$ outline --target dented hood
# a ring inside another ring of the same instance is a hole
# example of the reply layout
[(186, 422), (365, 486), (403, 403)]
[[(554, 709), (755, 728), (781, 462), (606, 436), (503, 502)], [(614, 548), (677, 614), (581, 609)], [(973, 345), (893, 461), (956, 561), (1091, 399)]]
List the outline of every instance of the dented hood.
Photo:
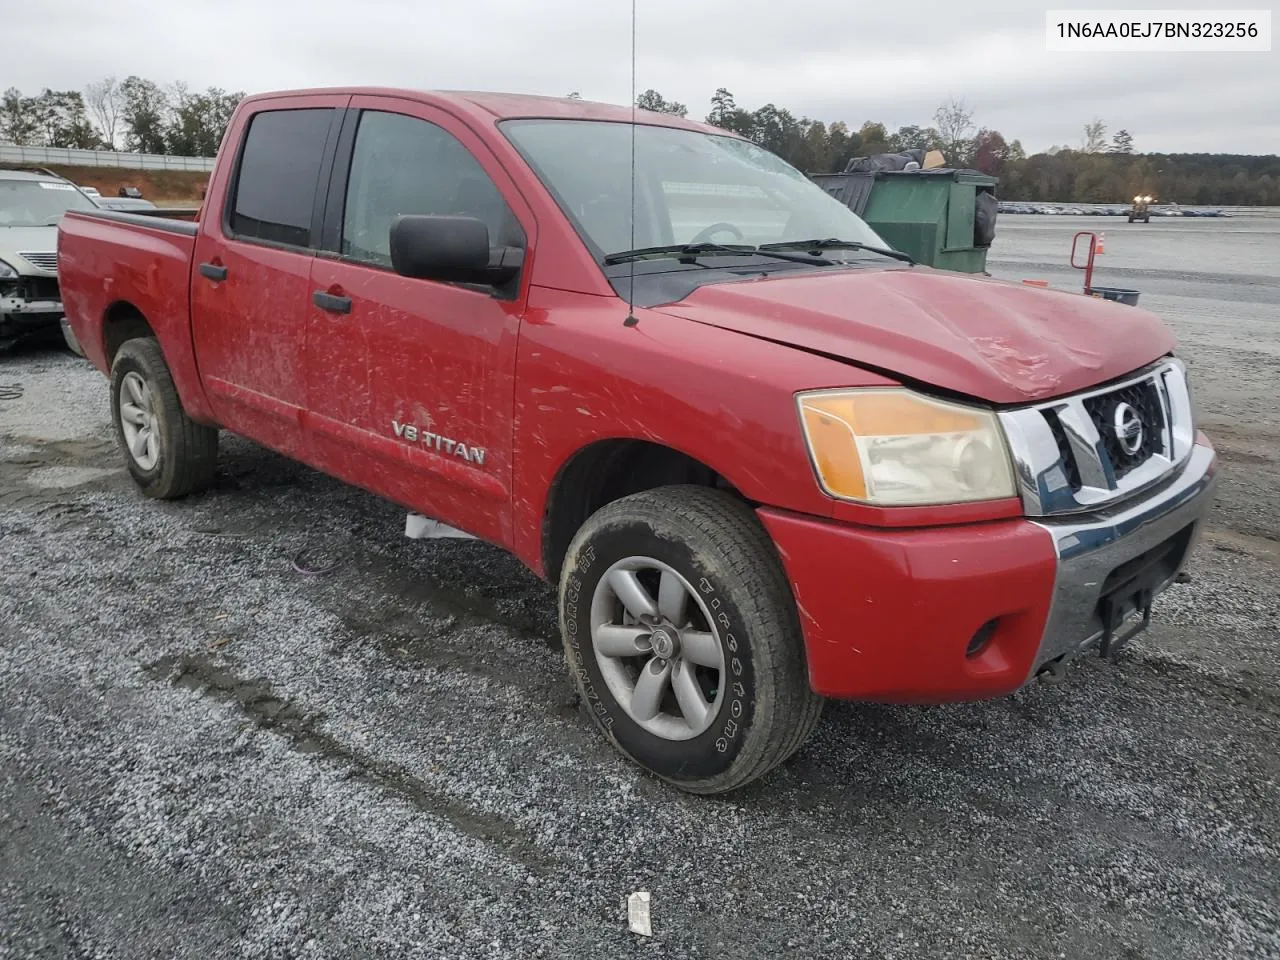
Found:
[(679, 302), (658, 309), (675, 316), (833, 356), (940, 388), (1002, 405), (1042, 400), (1074, 392), (1119, 377), (1159, 358), (1174, 347), (1173, 335), (1157, 317), (1139, 309), (1085, 296), (919, 267), (910, 269), (859, 269), (828, 271), (703, 286)]

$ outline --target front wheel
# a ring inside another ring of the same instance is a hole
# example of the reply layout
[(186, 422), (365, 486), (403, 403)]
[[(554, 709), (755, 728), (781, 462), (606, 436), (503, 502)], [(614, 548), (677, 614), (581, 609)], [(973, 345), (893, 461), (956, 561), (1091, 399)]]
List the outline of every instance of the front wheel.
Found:
[(174, 499), (205, 488), (213, 479), (217, 449), (217, 429), (192, 421), (184, 411), (158, 343), (152, 339), (140, 338), (127, 341), (115, 356), (111, 371), (111, 407), (116, 435), (131, 476), (144, 494), (160, 499)]
[(809, 689), (798, 617), (788, 583), (769, 537), (747, 506), (724, 492), (696, 487), (665, 487), (620, 499), (597, 511), (577, 533), (566, 556), (560, 580), (560, 618), (567, 663), (592, 718), (615, 746), (631, 759), (682, 789), (706, 795), (731, 790), (760, 777), (795, 752), (816, 726), (823, 701)]

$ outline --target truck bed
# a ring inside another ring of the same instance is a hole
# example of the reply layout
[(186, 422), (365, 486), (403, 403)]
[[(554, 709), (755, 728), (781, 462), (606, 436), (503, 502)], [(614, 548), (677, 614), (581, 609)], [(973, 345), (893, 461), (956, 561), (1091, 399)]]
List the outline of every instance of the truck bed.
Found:
[(192, 258), (199, 225), (196, 221), (156, 215), (101, 210), (67, 213), (59, 227), (59, 276), (67, 319), (88, 360), (108, 374), (114, 331), (124, 331), (132, 317), (144, 316), (165, 350), (166, 359), (180, 395), (194, 407), (189, 413), (198, 417), (207, 416), (192, 345), (189, 306)]

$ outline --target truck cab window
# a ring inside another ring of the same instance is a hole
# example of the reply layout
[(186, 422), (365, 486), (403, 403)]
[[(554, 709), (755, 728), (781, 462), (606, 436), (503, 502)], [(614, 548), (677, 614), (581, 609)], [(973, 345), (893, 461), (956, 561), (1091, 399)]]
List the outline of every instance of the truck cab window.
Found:
[(256, 239), (302, 247), (309, 246), (317, 183), (330, 125), (334, 111), (328, 108), (269, 111), (259, 113), (252, 119), (241, 154), (235, 195), (230, 217), (231, 232), (240, 238)]
[(390, 227), (400, 215), (461, 215), (481, 219), (488, 228), (491, 245), (524, 246), (524, 233), (497, 188), (467, 148), (443, 128), (415, 117), (369, 110), (361, 116), (352, 157), (344, 211), (342, 253), (349, 258), (390, 267)]

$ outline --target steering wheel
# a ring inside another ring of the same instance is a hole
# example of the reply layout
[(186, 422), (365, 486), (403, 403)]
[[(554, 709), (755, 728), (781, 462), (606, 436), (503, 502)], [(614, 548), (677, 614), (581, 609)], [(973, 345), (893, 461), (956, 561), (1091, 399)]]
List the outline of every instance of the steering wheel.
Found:
[(690, 241), (691, 245), (710, 241), (713, 234), (723, 231), (731, 232), (738, 241), (745, 241), (745, 234), (732, 223), (724, 222), (716, 222), (699, 231)]

